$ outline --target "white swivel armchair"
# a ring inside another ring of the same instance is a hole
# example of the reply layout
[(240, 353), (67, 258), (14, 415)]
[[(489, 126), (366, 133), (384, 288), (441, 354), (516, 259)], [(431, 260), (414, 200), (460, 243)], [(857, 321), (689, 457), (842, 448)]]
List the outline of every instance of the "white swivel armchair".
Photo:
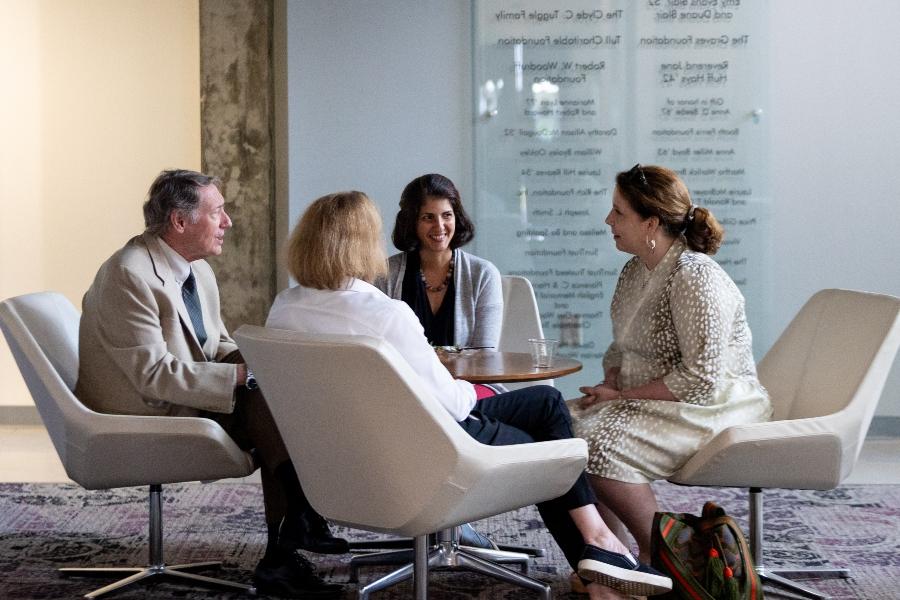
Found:
[[(529, 280), (519, 276), (502, 276), (504, 307), (500, 339), (498, 346), (499, 351), (530, 353), (529, 339), (544, 337), (535, 295)], [(387, 549), (387, 552), (355, 555), (351, 561), (350, 582), (356, 582), (360, 568), (369, 566), (408, 563), (411, 559), (412, 539), (388, 539), (373, 541), (351, 542), (351, 549)], [(524, 573), (528, 572), (530, 558), (545, 556), (545, 549), (503, 544), (499, 544), (496, 549), (467, 547), (468, 551), (476, 553), (483, 558), (508, 565), (517, 565)], [(553, 380), (541, 380), (522, 383), (506, 383), (498, 387), (499, 391), (519, 389), (540, 384), (553, 385)]]
[(775, 413), (770, 422), (731, 427), (717, 435), (668, 480), (675, 483), (702, 486), (747, 487), (750, 499), (750, 546), (760, 577), (812, 598), (824, 598), (813, 589), (786, 578), (782, 574), (850, 576), (846, 570), (826, 569), (767, 568), (763, 561), (763, 532), (762, 489), (767, 488), (809, 489), (826, 490), (837, 487), (850, 473), (855, 464), (877, 404), (900, 344), (900, 299), (890, 296), (835, 289), (821, 290), (806, 303), (758, 366), (759, 378), (770, 394)]
[(15, 297), (0, 302), (0, 326), (68, 476), (86, 489), (102, 489), (143, 485), (149, 485), (149, 566), (129, 568), (62, 568), (61, 573), (71, 575), (132, 575), (89, 593), (85, 597), (94, 598), (148, 578), (166, 576), (183, 582), (222, 587), (234, 590), (253, 591), (251, 586), (194, 574), (190, 570), (221, 565), (220, 561), (172, 565), (166, 565), (163, 558), (161, 484), (246, 476), (254, 470), (252, 457), (240, 449), (218, 424), (208, 419), (194, 418), (111, 415), (94, 412), (83, 405), (73, 394), (78, 372), (78, 341), (79, 313), (65, 297), (58, 293), (44, 292)]
[[(527, 278), (519, 276), (502, 276), (501, 280), (504, 305), (503, 317), (498, 351), (510, 352), (531, 353), (529, 339), (544, 337), (538, 304), (531, 283)], [(553, 380), (549, 379), (524, 383), (508, 383), (503, 385), (508, 389), (513, 390), (536, 385), (554, 385)]]
[(234, 334), (245, 358), (257, 376), (311, 504), (325, 517), (351, 527), (415, 537), (415, 565), (408, 565), (359, 589), (360, 599), (414, 575), (415, 597), (426, 598), (428, 567), (463, 568), (484, 573), (539, 592), (543, 598), (550, 598), (550, 586), (468, 553), (447, 538), (428, 550), (428, 534), (556, 497), (568, 490), (584, 467), (587, 454), (584, 440), (575, 439), (500, 447), (483, 446), (465, 433), (440, 404), (423, 391), (421, 381), (399, 354), (388, 343), (369, 337), (308, 334), (244, 325)]

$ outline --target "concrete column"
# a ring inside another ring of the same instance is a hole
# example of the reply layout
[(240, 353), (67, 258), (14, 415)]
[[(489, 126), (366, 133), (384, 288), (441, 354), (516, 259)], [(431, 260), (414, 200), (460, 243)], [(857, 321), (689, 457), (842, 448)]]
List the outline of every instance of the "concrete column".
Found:
[(230, 331), (244, 323), (263, 324), (275, 293), (275, 228), (272, 41), (273, 5), (271, 0), (200, 0), (201, 144), (203, 172), (221, 177), (226, 206), (235, 224), (227, 236), (223, 254), (210, 260), (219, 281), (223, 316)]

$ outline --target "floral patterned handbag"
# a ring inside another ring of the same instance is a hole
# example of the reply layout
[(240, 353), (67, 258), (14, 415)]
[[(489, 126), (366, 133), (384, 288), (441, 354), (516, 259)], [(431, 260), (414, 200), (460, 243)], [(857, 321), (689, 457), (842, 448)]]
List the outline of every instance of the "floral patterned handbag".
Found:
[(658, 598), (698, 600), (758, 600), (764, 597), (760, 579), (753, 566), (750, 551), (740, 527), (723, 509), (712, 502), (705, 502), (700, 516), (683, 513), (659, 512), (655, 514), (651, 540), (652, 566), (671, 577), (673, 584), (672, 592)]

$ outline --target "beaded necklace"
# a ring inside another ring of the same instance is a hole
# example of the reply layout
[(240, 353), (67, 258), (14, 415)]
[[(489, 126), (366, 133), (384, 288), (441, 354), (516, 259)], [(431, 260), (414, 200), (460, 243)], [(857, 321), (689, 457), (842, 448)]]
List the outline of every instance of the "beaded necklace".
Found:
[(455, 262), (455, 251), (452, 255), (447, 274), (443, 282), (435, 286), (431, 286), (427, 281), (423, 270), (420, 265), (419, 276), (427, 292), (438, 293), (444, 291), (452, 280)]

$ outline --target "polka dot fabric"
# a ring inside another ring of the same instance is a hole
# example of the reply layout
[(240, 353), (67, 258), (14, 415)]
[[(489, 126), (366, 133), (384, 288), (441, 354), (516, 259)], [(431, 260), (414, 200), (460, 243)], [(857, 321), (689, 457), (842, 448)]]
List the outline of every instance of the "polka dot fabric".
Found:
[(687, 249), (683, 240), (679, 238), (652, 272), (636, 257), (627, 263), (620, 276), (611, 306), (614, 339), (604, 358), (604, 370), (619, 366), (619, 389), (627, 390), (660, 378), (679, 402), (644, 399), (631, 399), (599, 403), (582, 410), (570, 401), (575, 434), (589, 442), (588, 473), (630, 483), (642, 483), (665, 478), (679, 469), (703, 444), (729, 425), (765, 421), (772, 414), (767, 393), (758, 381), (752, 354), (752, 338), (746, 319), (743, 296), (725, 271), (710, 256)]

